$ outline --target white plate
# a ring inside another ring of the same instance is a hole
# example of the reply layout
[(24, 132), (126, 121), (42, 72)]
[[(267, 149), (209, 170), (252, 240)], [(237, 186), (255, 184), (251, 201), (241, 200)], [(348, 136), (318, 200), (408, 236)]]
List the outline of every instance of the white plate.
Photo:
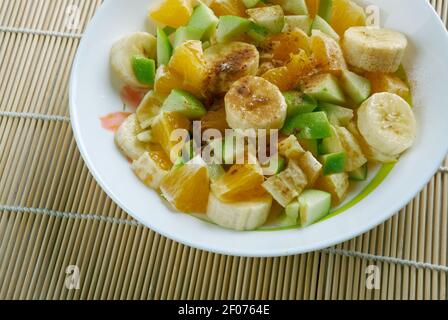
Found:
[(120, 110), (122, 104), (110, 81), (109, 51), (114, 41), (125, 34), (146, 29), (146, 12), (155, 2), (148, 0), (107, 0), (102, 6), (91, 22), (81, 42), (73, 68), (70, 89), (70, 106), (72, 126), (80, 151), (92, 174), (105, 191), (120, 207), (146, 226), (170, 238), (193, 247), (224, 254), (246, 256), (280, 256), (301, 253), (324, 248), (352, 238), (373, 228), (390, 217), (408, 203), (424, 186), (437, 170), (448, 150), (448, 37), (443, 25), (427, 0), (389, 0), (359, 1), (363, 4), (377, 4), (381, 9), (382, 25), (403, 32), (408, 36), (410, 43), (404, 62), (413, 86), (413, 96), (419, 127), (418, 139), (411, 151), (405, 154), (380, 186), (362, 201), (342, 214), (304, 229), (263, 232), (233, 232), (202, 221), (188, 215), (173, 212), (165, 206), (159, 196), (139, 182), (132, 172), (128, 162), (115, 147), (112, 134), (101, 128), (99, 118), (108, 113)]

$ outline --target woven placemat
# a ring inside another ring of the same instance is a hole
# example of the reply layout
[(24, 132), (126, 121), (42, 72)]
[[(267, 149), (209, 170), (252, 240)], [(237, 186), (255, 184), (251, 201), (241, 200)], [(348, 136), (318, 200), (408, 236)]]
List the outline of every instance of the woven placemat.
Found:
[[(101, 4), (101, 0), (2, 0), (0, 7), (0, 298), (57, 299), (117, 298), (126, 299), (221, 299), (446, 299), (447, 282), (448, 188), (447, 161), (422, 192), (407, 206), (391, 219), (368, 233), (332, 248), (307, 254), (278, 258), (243, 258), (218, 255), (190, 248), (165, 238), (138, 224), (110, 200), (90, 175), (77, 149), (68, 118), (68, 83), (72, 61), (86, 25)], [(446, 24), (448, 10), (447, 1), (433, 0), (432, 4)], [(72, 30), (78, 20), (80, 28)]]

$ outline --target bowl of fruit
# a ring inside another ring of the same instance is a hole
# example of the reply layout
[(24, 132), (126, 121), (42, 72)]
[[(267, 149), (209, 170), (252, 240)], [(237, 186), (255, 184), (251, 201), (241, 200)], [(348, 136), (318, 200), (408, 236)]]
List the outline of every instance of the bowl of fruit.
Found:
[(76, 141), (89, 170), (108, 195), (124, 210), (144, 225), (174, 240), (204, 250), (239, 256), (281, 256), (321, 249), (357, 236), (388, 219), (422, 189), (440, 165), (448, 150), (448, 96), (443, 88), (448, 80), (448, 38), (445, 28), (427, 1), (345, 0), (165, 0), (161, 1), (139, 0), (129, 2), (110, 0), (104, 3), (89, 25), (80, 44), (72, 71), (70, 90), (71, 120)]

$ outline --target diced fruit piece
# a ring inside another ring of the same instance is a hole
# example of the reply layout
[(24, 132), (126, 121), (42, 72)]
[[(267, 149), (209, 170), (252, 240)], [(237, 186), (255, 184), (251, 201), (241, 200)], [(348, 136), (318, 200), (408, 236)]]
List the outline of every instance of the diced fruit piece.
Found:
[(312, 61), (309, 58), (305, 51), (300, 50), (299, 54), (292, 55), (291, 59), (285, 66), (277, 68), (272, 69), (263, 74), (262, 77), (269, 81), (278, 87), (282, 91), (286, 91), (294, 89), (298, 84), (301, 78), (307, 75), (312, 71), (313, 67)]
[(283, 31), (283, 32), (287, 32), (292, 31), (297, 28), (302, 30), (303, 31), (308, 35), (312, 34), (311, 33), (311, 28), (313, 20), (307, 15), (294, 15), (290, 16), (285, 16), (285, 25)]
[(299, 160), (299, 164), (302, 169), (305, 173), (307, 177), (308, 182), (308, 186), (313, 186), (317, 179), (320, 175), (322, 171), (322, 166), (320, 162), (314, 157), (312, 153), (308, 151), (309, 152), (306, 152), (301, 156)]
[(331, 194), (329, 193), (318, 190), (306, 190), (299, 196), (298, 201), (300, 208), (300, 221), (301, 227), (305, 227), (310, 225), (318, 221), (324, 217), (330, 212), (331, 206)]
[(246, 7), (247, 8), (252, 8), (256, 6), (261, 0), (242, 0), (244, 4)]
[(146, 143), (154, 142), (154, 138), (153, 138), (151, 130), (147, 130), (142, 132), (137, 135), (137, 139), (141, 142)]
[(355, 181), (364, 181), (367, 179), (368, 173), (368, 166), (369, 165), (365, 164), (363, 166), (353, 171), (349, 172), (349, 179)]
[(353, 119), (354, 115), (354, 111), (351, 109), (338, 106), (333, 104), (321, 102), (319, 105), (318, 110), (323, 111), (326, 113), (329, 120), (332, 125), (339, 126), (346, 126)]
[(182, 79), (182, 86), (176, 88), (186, 90), (198, 97), (203, 97), (209, 74), (208, 67), (204, 57), (201, 42), (197, 40), (191, 40), (185, 42), (176, 48), (170, 61), (168, 68)]
[(303, 92), (319, 101), (332, 103), (337, 104), (345, 104), (345, 99), (344, 94), (340, 88), (336, 77), (330, 74), (321, 74), (310, 77), (306, 80), (302, 88)]
[(305, 0), (308, 10), (310, 17), (314, 17), (313, 18), (317, 15), (319, 8), (320, 0)]
[(208, 129), (214, 129), (218, 130), (222, 133), (225, 133), (225, 129), (228, 129), (229, 127), (226, 120), (226, 113), (225, 108), (220, 108), (217, 110), (208, 111), (201, 119), (202, 130), (205, 131)]
[(228, 15), (244, 17), (246, 16), (245, 12), (246, 8), (244, 4), (241, 0), (214, 0), (210, 5), (210, 7), (218, 17)]
[(411, 96), (410, 89), (406, 82), (401, 79), (396, 75), (379, 73), (367, 73), (366, 76), (371, 82), (372, 95), (374, 93), (387, 92), (396, 94), (400, 96), (407, 101), (409, 101)]
[(331, 126), (331, 136), (328, 137), (322, 140), (322, 141), (319, 148), (319, 153), (322, 154), (327, 154), (336, 153), (340, 152), (345, 151), (340, 140), (335, 126)]
[(257, 24), (267, 29), (270, 33), (275, 34), (279, 33), (283, 30), (284, 24), (284, 15), (282, 7), (278, 5), (264, 7), (249, 9), (246, 11), (250, 18), (254, 20)]
[(318, 15), (328, 22), (329, 22), (330, 24), (332, 15), (333, 9), (333, 0), (320, 0)]
[(347, 29), (354, 26), (364, 26), (366, 23), (366, 15), (364, 10), (362, 7), (350, 0), (333, 0), (333, 5), (332, 14), (330, 22), (331, 25), (338, 34), (342, 37)]
[(209, 39), (214, 32), (219, 20), (214, 13), (208, 6), (203, 3), (201, 3), (195, 8), (188, 25), (189, 26), (201, 31), (201, 39)]
[(339, 35), (336, 32), (324, 19), (319, 16), (316, 16), (313, 22), (312, 27), (313, 30), (319, 30), (332, 38), (337, 41), (341, 40), (340, 39)]
[(250, 20), (236, 16), (220, 16), (219, 21), (218, 28), (216, 34), (216, 39), (218, 43), (222, 43), (230, 41), (235, 38), (243, 34), (248, 31), (251, 24)]
[(176, 74), (169, 69), (168, 66), (162, 65), (157, 69), (155, 80), (154, 88), (157, 93), (163, 95), (168, 95), (173, 89), (178, 88), (184, 88), (182, 76)]
[(177, 29), (169, 26), (167, 26), (162, 29), (167, 36), (169, 36), (175, 32), (176, 30)]
[(259, 25), (254, 22), (252, 22), (247, 32), (247, 35), (253, 40), (257, 43), (261, 43), (265, 41), (269, 33), (269, 31), (264, 27)]
[(281, 130), (286, 134), (292, 134), (298, 132), (299, 138), (310, 139), (322, 139), (331, 136), (331, 126), (325, 113), (326, 112), (314, 112), (310, 113), (300, 114), (287, 120), (283, 129)]
[[(181, 137), (177, 140), (171, 139), (171, 135), (174, 130), (179, 129), (183, 129), (188, 131), (190, 128), (190, 121), (184, 116), (178, 113), (174, 112), (163, 112), (155, 118), (152, 127), (152, 133), (154, 137), (155, 141), (158, 141), (165, 151), (167, 155), (171, 156), (171, 150), (181, 141)], [(177, 156), (171, 160), (175, 161)]]
[(143, 153), (138, 159), (133, 161), (132, 165), (132, 169), (138, 178), (148, 186), (152, 188), (157, 190), (159, 188), (161, 180), (167, 175), (171, 167), (171, 163), (168, 157), (159, 145), (152, 145), (149, 152)]
[(267, 179), (263, 184), (264, 189), (269, 192), (278, 203), (284, 207), (285, 207), (295, 199), (304, 189), (307, 186), (308, 182), (306, 175), (295, 161), (289, 161), (288, 165), (286, 169), (280, 173)]
[(288, 107), (287, 112), (287, 117), (291, 117), (303, 113), (309, 113), (314, 111), (317, 107), (317, 102), (311, 97), (297, 91), (288, 91), (283, 93)]
[(262, 187), (262, 184), (264, 180), (261, 168), (258, 164), (236, 164), (231, 167), (228, 172), (212, 184), (211, 188), (216, 196), (222, 201), (227, 202), (244, 201), (263, 196), (267, 193)]
[(338, 75), (346, 69), (347, 67), (342, 50), (338, 42), (332, 38), (322, 32), (318, 30), (313, 30), (312, 35), (310, 39), (310, 46), (316, 61), (317, 67), (320, 70)]
[(335, 127), (337, 135), (347, 156), (346, 161), (345, 171), (349, 172), (357, 169), (367, 163), (367, 159), (363, 153), (361, 148), (358, 142), (354, 136), (344, 127), (340, 127)]
[(308, 15), (308, 9), (305, 0), (275, 0), (271, 2), (281, 5), (285, 12), (292, 15)]
[(263, 197), (240, 202), (223, 202), (211, 192), (210, 194), (207, 211), (207, 217), (214, 223), (220, 226), (238, 231), (251, 230), (255, 229), (264, 225), (269, 215), (272, 205), (272, 197), (267, 195)]
[(154, 83), (155, 73), (155, 62), (154, 60), (139, 56), (133, 56), (132, 59), (132, 65), (134, 73), (136, 77), (140, 84), (146, 85), (150, 85)]
[(369, 80), (354, 73), (347, 70), (343, 70), (341, 77), (341, 84), (345, 91), (356, 104), (360, 104), (364, 101), (370, 96), (371, 90), (371, 85)]
[(311, 152), (312, 155), (316, 157), (319, 153), (318, 152), (318, 140), (316, 139), (306, 139), (298, 138), (298, 140), (300, 144), (303, 148), (305, 150)]
[(285, 207), (285, 213), (289, 221), (290, 220), (293, 224), (297, 224), (299, 221), (299, 214), (300, 206), (298, 200), (295, 200), (289, 204)]
[(207, 167), (199, 164), (190, 164), (188, 163), (180, 167), (174, 169), (163, 178), (160, 185), (160, 188), (164, 197), (179, 211), (189, 213), (206, 213), (208, 201), (210, 191), (209, 186), (209, 179)]
[(290, 135), (289, 137), (279, 142), (278, 146), (278, 150), (279, 154), (287, 158), (288, 159), (293, 159), (298, 160), (305, 152), (295, 136), (294, 135)]
[(157, 58), (158, 66), (162, 65), (166, 65), (168, 64), (172, 54), (172, 46), (168, 37), (165, 32), (161, 28), (157, 28)]
[(124, 154), (125, 155), (132, 160), (136, 160), (146, 151), (146, 147), (144, 143), (140, 142), (137, 138), (137, 136), (142, 130), (138, 122), (136, 114), (132, 114), (122, 123), (115, 134), (115, 141), (117, 145)]
[(154, 91), (149, 91), (145, 96), (138, 107), (136, 111), (136, 115), (138, 119), (140, 125), (143, 130), (151, 126), (154, 119), (160, 112), (164, 100), (164, 96), (158, 94)]
[(223, 165), (217, 164), (210, 164), (207, 166), (210, 180), (213, 184), (215, 182), (223, 176), (224, 176), (226, 172), (222, 166)]
[(150, 12), (150, 18), (162, 24), (175, 28), (177, 28), (188, 23), (193, 10), (191, 0), (164, 0), (159, 6)]
[(187, 92), (182, 90), (174, 89), (165, 101), (162, 107), (162, 111), (168, 111), (177, 112), (185, 116), (191, 120), (197, 119), (205, 115), (207, 112), (203, 104), (195, 97), (191, 94)]
[(331, 193), (333, 202), (335, 205), (340, 203), (344, 200), (347, 195), (349, 186), (348, 173), (337, 173), (339, 174), (328, 175), (324, 175), (319, 178), (316, 185), (316, 188)]
[(259, 54), (257, 49), (254, 45), (242, 42), (233, 41), (229, 43), (213, 45), (204, 52), (204, 55), (209, 67), (210, 75), (209, 80), (208, 89), (212, 94), (220, 97), (225, 95), (230, 89), (234, 82), (246, 76), (253, 76), (257, 73), (259, 61)]
[(174, 48), (176, 48), (185, 42), (189, 40), (200, 40), (202, 36), (202, 31), (199, 29), (193, 27), (185, 26), (177, 29), (175, 33), (174, 40)]
[(346, 162), (346, 153), (344, 152), (337, 152), (339, 153), (335, 153), (327, 154), (322, 156), (321, 159), (323, 166), (323, 174), (328, 175), (345, 172), (344, 171), (344, 170)]
[(294, 29), (294, 30), (273, 35), (269, 36), (260, 46), (261, 56), (265, 55), (270, 57), (274, 60), (279, 60), (286, 63), (291, 60), (291, 54), (298, 54), (302, 49), (306, 54), (310, 53), (310, 49), (309, 38), (307, 34), (300, 29)]

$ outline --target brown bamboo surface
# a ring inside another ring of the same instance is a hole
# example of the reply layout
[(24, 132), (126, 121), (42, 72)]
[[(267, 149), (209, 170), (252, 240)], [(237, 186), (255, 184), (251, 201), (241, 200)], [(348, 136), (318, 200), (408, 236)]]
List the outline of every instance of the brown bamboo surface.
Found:
[[(166, 238), (136, 223), (107, 197), (89, 173), (77, 149), (68, 118), (68, 84), (71, 67), (81, 35), (87, 23), (101, 4), (101, 0), (0, 0), (0, 298), (27, 299), (198, 299), (447, 299), (448, 173), (442, 168), (415, 199), (391, 219), (370, 232), (332, 248), (313, 253), (279, 258), (241, 258), (214, 254), (187, 247)], [(81, 12), (79, 30), (67, 30), (66, 16), (68, 5), (77, 5)], [(67, 268), (71, 265), (78, 266), (80, 273), (79, 290), (69, 290), (66, 285)], [(371, 265), (378, 266), (380, 289), (368, 289), (366, 285), (367, 267)], [(433, 5), (445, 23), (447, 22), (448, 0), (431, 0)]]

